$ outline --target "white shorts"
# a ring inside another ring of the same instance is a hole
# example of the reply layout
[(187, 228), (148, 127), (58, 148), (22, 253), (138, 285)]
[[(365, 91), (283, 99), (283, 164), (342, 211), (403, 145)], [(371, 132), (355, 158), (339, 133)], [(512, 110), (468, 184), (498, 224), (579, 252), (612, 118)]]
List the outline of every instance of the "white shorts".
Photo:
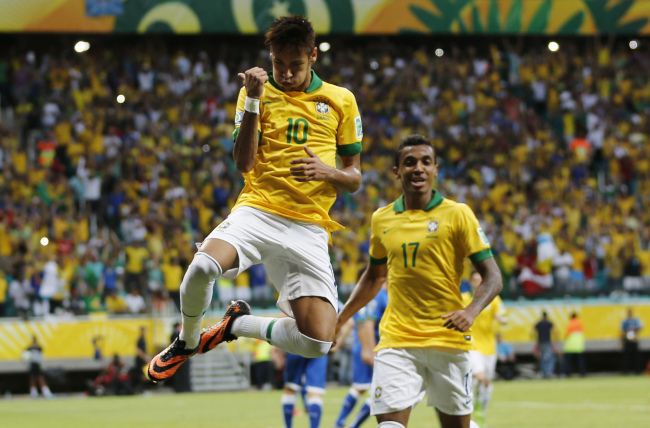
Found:
[(397, 412), (413, 406), (422, 399), (425, 391), (428, 395), (428, 404), (449, 415), (467, 415), (473, 413), (472, 392), (472, 370), (469, 352), (451, 353), (431, 348), (389, 348), (380, 350), (374, 360), (374, 370), (371, 390), (373, 395), (370, 414), (375, 415)]
[(238, 251), (239, 267), (224, 272), (223, 277), (232, 279), (253, 265), (263, 263), (270, 279), (279, 293), (277, 305), (280, 310), (289, 316), (293, 316), (289, 301), (308, 296), (318, 296), (327, 299), (338, 311), (338, 294), (328, 251), (329, 234), (323, 227), (313, 224), (295, 221), (257, 209), (249, 207), (242, 207), (234, 211), (205, 238), (218, 239), (230, 243)]
[(474, 375), (481, 373), (484, 373), (486, 378), (489, 380), (494, 380), (495, 376), (495, 372), (497, 360), (497, 354), (487, 355), (475, 350), (470, 350), (473, 371)]

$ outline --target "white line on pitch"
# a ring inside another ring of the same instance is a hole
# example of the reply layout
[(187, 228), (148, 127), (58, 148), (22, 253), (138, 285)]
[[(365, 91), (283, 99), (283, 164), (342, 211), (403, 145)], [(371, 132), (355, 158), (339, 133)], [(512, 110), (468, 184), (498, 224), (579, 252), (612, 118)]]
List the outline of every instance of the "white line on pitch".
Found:
[(608, 404), (586, 403), (567, 403), (563, 404), (559, 403), (529, 402), (509, 401), (494, 401), (495, 406), (502, 405), (508, 407), (542, 408), (547, 409), (563, 409), (574, 410), (579, 409), (602, 410), (620, 410), (644, 412), (650, 412), (650, 406), (634, 405), (616, 405)]

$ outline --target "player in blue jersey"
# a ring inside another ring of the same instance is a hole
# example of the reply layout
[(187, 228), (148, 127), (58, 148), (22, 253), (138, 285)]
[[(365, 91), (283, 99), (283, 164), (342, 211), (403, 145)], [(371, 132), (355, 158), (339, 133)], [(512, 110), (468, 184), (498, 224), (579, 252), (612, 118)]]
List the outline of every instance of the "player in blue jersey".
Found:
[(327, 355), (317, 358), (307, 358), (297, 355), (287, 353), (285, 367), (285, 381), (284, 392), (281, 399), (283, 410), (285, 425), (286, 428), (291, 428), (292, 426), (295, 405), (297, 400), (297, 393), (302, 392), (305, 388), (307, 396), (305, 402), (310, 422), (310, 428), (318, 428), (320, 423), (322, 412), (323, 399), (322, 397), (325, 393), (328, 360)]
[[(388, 302), (388, 294), (385, 286), (371, 302), (354, 316), (355, 332), (352, 354), (353, 383), (344, 400), (340, 413), (334, 426), (338, 428), (344, 427), (347, 418), (355, 406), (358, 400), (371, 386), (373, 370), (374, 348), (379, 339), (378, 327)], [(357, 428), (370, 416), (370, 398), (368, 398), (359, 411), (355, 419), (348, 428)]]

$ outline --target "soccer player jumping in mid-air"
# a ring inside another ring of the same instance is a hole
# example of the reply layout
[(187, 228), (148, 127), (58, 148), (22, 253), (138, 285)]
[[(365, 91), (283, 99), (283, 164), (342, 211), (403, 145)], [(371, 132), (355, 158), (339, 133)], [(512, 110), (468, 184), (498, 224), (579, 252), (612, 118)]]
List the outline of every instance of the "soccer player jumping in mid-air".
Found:
[[(492, 255), (489, 243), (474, 214), (468, 206), (445, 198), (432, 188), (438, 172), (434, 148), (424, 136), (411, 135), (402, 142), (396, 151), (394, 173), (401, 182), (403, 194), (398, 200), (374, 212), (371, 222), (370, 262), (338, 318), (337, 330), (344, 325), (351, 316), (370, 301), (388, 278), (388, 304), (380, 325), (380, 338), (374, 363), (371, 411), (377, 418), (380, 428), (403, 428), (407, 426), (412, 406), (420, 400), (422, 391), (428, 391), (428, 404), (435, 407), (443, 428), (469, 428), (472, 409), (472, 369), (469, 351), (473, 346), (470, 328), (476, 316), (502, 289), (501, 275)], [(459, 290), (465, 256), (470, 259), (482, 278), (471, 303), (465, 308)]]
[[(244, 175), (245, 185), (229, 217), (214, 229), (203, 242), (184, 275), (181, 287), (182, 328), (179, 338), (149, 362), (148, 375), (154, 382), (171, 377), (178, 367), (194, 354), (207, 352), (223, 342), (242, 336), (267, 340), (284, 351), (311, 358), (323, 356), (328, 352), (334, 338), (338, 296), (328, 253), (329, 232), (340, 230), (342, 226), (330, 219), (328, 212), (335, 200), (337, 189), (355, 192), (361, 184), (360, 161), (362, 126), (356, 101), (351, 91), (322, 81), (311, 68), (317, 57), (314, 31), (310, 22), (301, 16), (282, 17), (272, 23), (266, 37), (273, 66), (272, 75), (257, 66), (239, 74), (245, 85), (240, 92), (236, 111), (233, 155), (237, 167)], [(279, 319), (251, 316), (248, 304), (243, 301), (232, 302), (220, 322), (201, 333), (203, 314), (210, 305), (214, 281), (222, 275), (231, 279), (252, 265), (263, 263), (271, 280), (279, 292), (278, 307), (290, 317)], [(341, 169), (336, 168), (336, 155), (341, 159)]]

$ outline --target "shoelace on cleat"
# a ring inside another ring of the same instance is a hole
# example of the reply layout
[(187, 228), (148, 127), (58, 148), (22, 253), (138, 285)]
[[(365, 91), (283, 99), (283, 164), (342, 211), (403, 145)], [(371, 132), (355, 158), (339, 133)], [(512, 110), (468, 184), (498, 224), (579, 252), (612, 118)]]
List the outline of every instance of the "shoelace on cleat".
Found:
[(175, 340), (166, 352), (161, 356), (161, 360), (164, 362), (168, 361), (168, 360), (174, 356), (175, 352), (181, 345), (179, 341)]

